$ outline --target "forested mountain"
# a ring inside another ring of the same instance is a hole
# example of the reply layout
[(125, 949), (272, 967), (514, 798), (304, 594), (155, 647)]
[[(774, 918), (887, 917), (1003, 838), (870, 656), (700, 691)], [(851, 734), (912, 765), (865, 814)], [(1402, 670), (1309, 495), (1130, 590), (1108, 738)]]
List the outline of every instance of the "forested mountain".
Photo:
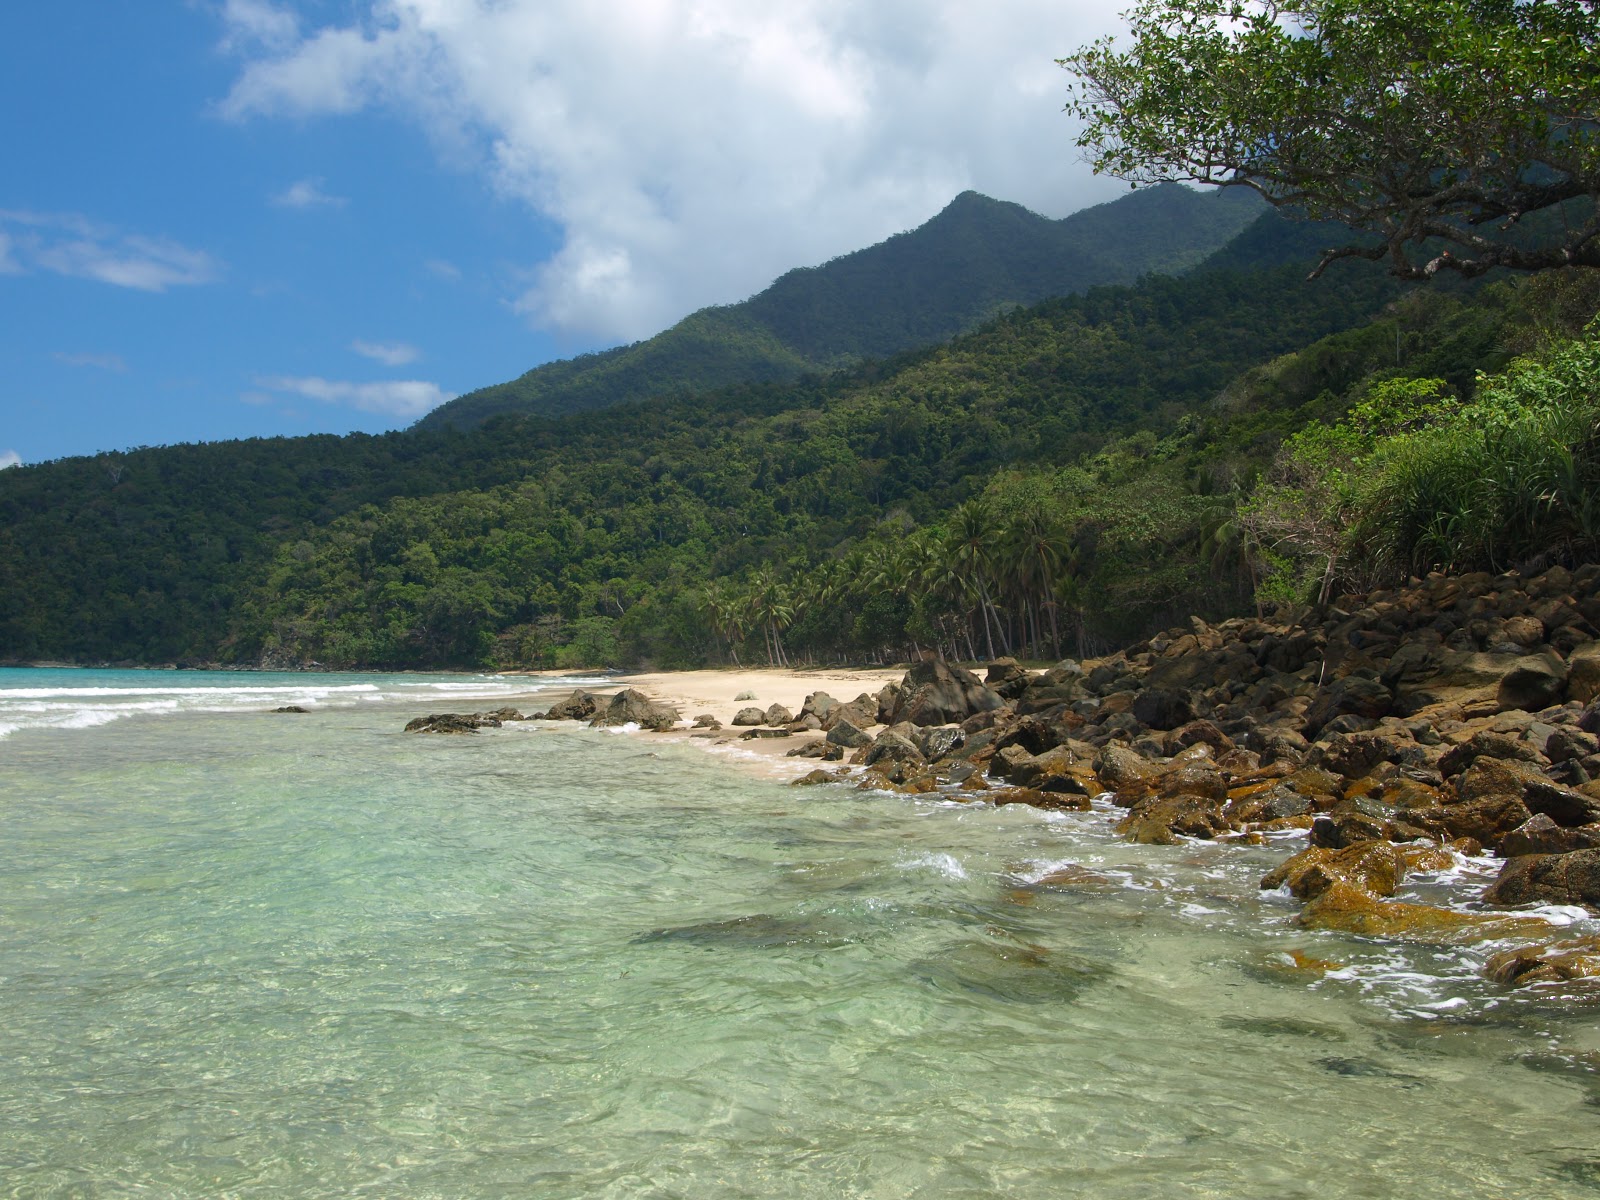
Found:
[(1012, 312), (947, 345), (793, 384), (760, 383), (558, 418), (500, 418), (476, 430), (260, 440), (139, 450), (0, 472), (0, 660), (307, 662), (400, 666), (704, 661), (726, 648), (732, 627), (712, 616), (705, 587), (747, 586), (765, 572), (788, 587), (845, 570), (857, 591), (789, 615), (807, 653), (860, 656), (902, 646), (918, 625), (907, 590), (887, 582), (888, 554), (946, 527), (956, 504), (986, 495), (998, 508), (1046, 504), (1070, 543), (1082, 597), (1078, 633), (1091, 639), (1127, 633), (1172, 608), (1240, 603), (1236, 578), (1215, 580), (1196, 564), (1202, 517), (1257, 475), (1284, 434), (1349, 402), (1350, 390), (1386, 372), (1427, 372), (1470, 390), (1475, 370), (1501, 364), (1530, 320), (1524, 290), (1505, 285), (1477, 297), (1427, 291), (1385, 310), (1404, 290), (1372, 264), (1349, 263), (1310, 284), (1304, 268), (1327, 233), (1267, 215), (1201, 268), (1179, 278), (1157, 276)]
[(469, 427), (501, 413), (549, 416), (748, 382), (791, 380), (808, 371), (826, 371), (942, 342), (1008, 309), (1110, 283), (1131, 283), (1147, 272), (1179, 274), (1221, 247), (1260, 214), (1263, 205), (1245, 190), (1201, 193), (1177, 184), (1142, 190), (1056, 221), (1011, 204), (966, 191), (922, 227), (816, 267), (791, 270), (758, 295), (742, 303), (702, 309), (655, 337), (636, 344), (540, 366), (513, 381), (473, 391), (436, 409), (418, 423), (419, 428)]

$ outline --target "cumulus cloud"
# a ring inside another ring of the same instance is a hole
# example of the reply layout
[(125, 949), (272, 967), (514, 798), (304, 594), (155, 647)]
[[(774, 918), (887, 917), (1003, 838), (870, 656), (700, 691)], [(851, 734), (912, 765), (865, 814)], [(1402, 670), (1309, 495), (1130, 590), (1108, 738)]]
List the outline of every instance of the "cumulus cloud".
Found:
[(358, 354), (391, 367), (400, 366), (416, 361), (420, 356), (419, 349), (406, 343), (398, 342), (385, 343), (371, 342), (358, 339), (350, 344), (350, 349)]
[[(1079, 0), (788, 0), (782, 5), (717, 0), (362, 0), (351, 23), (313, 26), (274, 6), (293, 38), (252, 44), (221, 110), (230, 117), (327, 115), (380, 107), (418, 123), (456, 160), (464, 147), (499, 193), (525, 202), (565, 231), (555, 257), (537, 266), (517, 306), (534, 324), (573, 335), (622, 339), (648, 335), (695, 307), (743, 298), (789, 267), (819, 262), (917, 225), (969, 186), (1056, 216), (1116, 194), (1113, 183), (1093, 180), (1072, 145), (1073, 129), (1061, 111), (1068, 81), (1053, 59), (1117, 25), (1113, 7)], [(245, 22), (228, 19), (229, 39), (244, 37)]]
[(0, 470), (21, 466), (22, 462), (21, 457), (13, 450), (0, 451)]
[[(329, 404), (343, 405), (363, 411), (407, 419), (414, 419), (455, 397), (432, 382), (412, 381), (348, 382), (311, 377), (272, 376), (255, 380), (258, 386), (270, 392), (287, 393)], [(250, 394), (243, 398), (249, 403), (261, 403), (261, 396)]]
[(81, 353), (69, 353), (57, 352), (52, 355), (53, 359), (65, 365), (80, 368), (94, 368), (124, 374), (128, 369), (126, 362), (119, 355), (113, 354)]
[(295, 182), (282, 192), (271, 197), (271, 203), (279, 207), (302, 210), (326, 207), (344, 207), (348, 198), (327, 194), (322, 187), (324, 181), (320, 178), (308, 179)]
[(170, 287), (206, 284), (217, 278), (221, 267), (211, 255), (186, 247), (166, 237), (124, 233), (78, 214), (55, 214), (0, 210), (0, 268), (16, 274), (39, 270), (140, 290), (162, 292)]

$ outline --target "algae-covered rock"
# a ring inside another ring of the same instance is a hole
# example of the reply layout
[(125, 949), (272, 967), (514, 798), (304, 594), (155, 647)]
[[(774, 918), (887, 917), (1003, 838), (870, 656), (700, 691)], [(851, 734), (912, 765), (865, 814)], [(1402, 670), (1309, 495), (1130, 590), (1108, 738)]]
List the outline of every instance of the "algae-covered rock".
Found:
[(1393, 843), (1373, 840), (1340, 849), (1313, 846), (1297, 854), (1263, 877), (1260, 887), (1269, 889), (1287, 885), (1292, 895), (1304, 900), (1312, 899), (1337, 883), (1356, 887), (1374, 895), (1389, 896), (1395, 892), (1408, 871), (1405, 859)]
[(1509, 859), (1483, 896), (1486, 903), (1508, 906), (1528, 904), (1557, 904), (1580, 905), (1600, 911), (1600, 848), (1558, 854), (1531, 854)]
[(1378, 899), (1372, 893), (1345, 883), (1335, 883), (1307, 904), (1297, 919), (1302, 927), (1373, 937), (1386, 937), (1430, 943), (1454, 944), (1517, 936), (1534, 936), (1549, 929), (1547, 924), (1537, 919), (1462, 913), (1426, 905)]

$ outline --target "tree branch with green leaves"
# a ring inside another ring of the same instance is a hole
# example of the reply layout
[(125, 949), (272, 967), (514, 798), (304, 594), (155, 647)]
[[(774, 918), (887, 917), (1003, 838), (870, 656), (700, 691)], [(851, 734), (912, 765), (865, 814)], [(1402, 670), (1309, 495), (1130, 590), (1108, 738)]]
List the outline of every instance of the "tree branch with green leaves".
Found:
[(1394, 275), (1425, 280), (1447, 269), (1471, 278), (1496, 267), (1525, 271), (1600, 264), (1600, 0), (1143, 0), (1127, 14), (1132, 41), (1125, 49), (1106, 37), (1058, 61), (1079, 78), (1066, 109), (1086, 123), (1078, 141), (1097, 171), (1139, 184), (1172, 181), (1253, 188), (1274, 205), (1378, 235), (1379, 240), (1328, 249), (1313, 276), (1340, 258), (1388, 259)]

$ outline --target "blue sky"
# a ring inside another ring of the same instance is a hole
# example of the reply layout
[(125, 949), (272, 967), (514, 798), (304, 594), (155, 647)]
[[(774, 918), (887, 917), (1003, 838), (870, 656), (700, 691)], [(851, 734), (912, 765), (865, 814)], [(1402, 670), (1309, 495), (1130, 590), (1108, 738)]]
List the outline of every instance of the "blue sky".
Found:
[(1061, 111), (1067, 80), (1051, 60), (1115, 25), (1111, 8), (1033, 0), (786, 0), (300, 0), (62, 0), (48, 5), (7, 5), (0, 35), (0, 466), (117, 448), (238, 437), (401, 428), (452, 395), (513, 377), (541, 362), (648, 336), (702, 305), (740, 300), (789, 267), (820, 262), (923, 222), (967, 186), (1058, 216), (1117, 194), (1118, 185), (1089, 178)]

